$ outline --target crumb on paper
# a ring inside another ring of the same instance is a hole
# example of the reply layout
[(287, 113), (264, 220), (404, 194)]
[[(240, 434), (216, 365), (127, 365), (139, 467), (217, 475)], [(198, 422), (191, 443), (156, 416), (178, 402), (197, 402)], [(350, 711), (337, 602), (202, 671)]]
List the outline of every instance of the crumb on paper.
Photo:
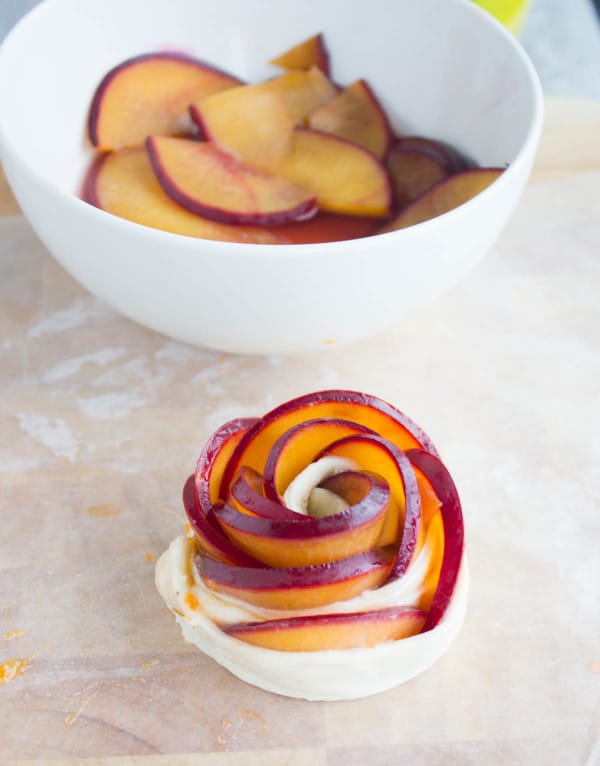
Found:
[(99, 504), (97, 505), (91, 506), (86, 509), (87, 514), (92, 516), (99, 517), (110, 517), (119, 515), (123, 510), (121, 507), (110, 504)]
[(238, 711), (238, 715), (242, 718), (249, 720), (255, 721), (259, 723), (264, 726), (266, 726), (266, 721), (263, 716), (258, 713), (258, 712), (251, 709), (239, 708)]
[(76, 711), (70, 712), (66, 715), (64, 721), (64, 725), (68, 727), (74, 724), (88, 705), (93, 698), (98, 695), (98, 690), (97, 690), (84, 700)]
[(336, 344), (336, 340), (331, 338), (327, 339), (326, 339), (323, 341), (324, 345), (328, 345), (329, 346), (334, 345)]
[(168, 515), (172, 516), (178, 520), (179, 521), (183, 521), (183, 515), (175, 509), (171, 507), (167, 506), (167, 507), (163, 508), (163, 512)]
[(221, 729), (217, 738), (217, 743), (222, 746), (227, 745), (226, 733), (231, 727), (232, 723), (230, 718), (226, 717), (221, 720)]
[(159, 658), (152, 658), (152, 659), (146, 662), (142, 663), (141, 668), (145, 671), (149, 671), (152, 667), (157, 665), (161, 663)]
[(147, 563), (153, 563), (155, 559), (155, 557), (154, 553), (150, 552), (147, 552), (145, 558)]
[(10, 641), (20, 637), (26, 635), (27, 631), (23, 629), (17, 629), (19, 630), (14, 630), (6, 632), (3, 636), (4, 641)]
[(600, 661), (595, 661), (590, 664), (589, 668), (590, 672), (596, 674), (600, 674)]
[(0, 685), (3, 685), (12, 681), (19, 676), (23, 675), (29, 669), (32, 658), (28, 659), (18, 658), (11, 658), (0, 665)]

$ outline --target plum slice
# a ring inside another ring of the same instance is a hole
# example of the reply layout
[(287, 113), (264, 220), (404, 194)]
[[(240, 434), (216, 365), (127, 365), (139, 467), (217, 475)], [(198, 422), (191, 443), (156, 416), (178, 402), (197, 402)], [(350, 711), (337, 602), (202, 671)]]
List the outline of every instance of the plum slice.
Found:
[(424, 632), (434, 629), (443, 618), (453, 596), (463, 562), (464, 544), (464, 525), (461, 505), (457, 489), (448, 471), (441, 461), (423, 450), (415, 449), (408, 451), (407, 456), (413, 466), (421, 471), (430, 483), (441, 504), (441, 512), (444, 534), (443, 556), (436, 589), (423, 631)]
[(275, 173), (280, 165), (283, 158), (291, 149), (294, 121), (280, 93), (273, 89), (266, 89), (259, 84), (236, 87), (210, 96), (190, 106), (191, 118), (197, 123), (204, 137), (220, 148), (234, 155), (240, 162), (260, 170)]
[(157, 182), (144, 146), (97, 155), (86, 177), (82, 195), (84, 200), (107, 212), (135, 223), (181, 235), (221, 241), (270, 244), (280, 244), (289, 241), (274, 230), (252, 227), (230, 226), (212, 221), (189, 212), (171, 200)]
[(329, 76), (330, 66), (329, 56), (322, 34), (316, 34), (289, 49), (275, 58), (270, 60), (269, 63), (284, 69), (291, 70), (305, 70), (315, 66), (319, 68), (325, 75)]
[(377, 217), (388, 215), (391, 207), (391, 185), (387, 172), (376, 156), (356, 144), (334, 135), (306, 128), (295, 128), (291, 152), (284, 158), (280, 171), (281, 175), (293, 183), (314, 193), (320, 208), (339, 213)]
[(312, 128), (336, 135), (358, 144), (371, 152), (381, 159), (387, 154), (392, 141), (392, 131), (386, 114), (367, 82), (361, 79), (351, 84), (330, 100), (314, 111), (309, 117), (308, 124)]
[(327, 480), (322, 486), (344, 499), (350, 505), (344, 510), (326, 517), (313, 517), (294, 512), (261, 495), (242, 481), (235, 484), (233, 490), (236, 505), (244, 510), (226, 506), (215, 508), (215, 515), (223, 531), (239, 550), (272, 567), (297, 567), (328, 563), (371, 550), (377, 545), (390, 495), (388, 486), (378, 475), (365, 473), (345, 472)]
[(415, 151), (431, 157), (445, 167), (449, 174), (453, 174), (475, 168), (476, 164), (469, 158), (448, 143), (420, 136), (405, 136), (398, 139), (395, 144), (395, 148), (406, 151)]
[(425, 153), (396, 146), (391, 151), (387, 159), (387, 166), (391, 177), (394, 193), (394, 200), (396, 207), (400, 209), (421, 195), (435, 184), (448, 177), (449, 172), (446, 166), (438, 159)]
[(231, 596), (249, 604), (271, 609), (307, 609), (349, 599), (369, 588), (376, 588), (386, 580), (392, 564), (392, 552), (386, 549), (375, 549), (343, 559), (314, 566), (272, 568), (264, 567), (255, 568), (227, 564), (201, 552), (196, 557), (196, 565), (199, 574), (209, 589)]
[(146, 145), (155, 174), (165, 192), (176, 202), (191, 212), (219, 222), (233, 224), (257, 224), (270, 225), (312, 217), (316, 213), (315, 194), (285, 179), (250, 168), (236, 160), (233, 156), (222, 151), (211, 142), (201, 142), (169, 137), (152, 136), (147, 139)]
[(103, 151), (141, 144), (150, 135), (179, 135), (188, 133), (191, 126), (187, 110), (190, 102), (216, 92), (239, 85), (241, 80), (193, 58), (179, 53), (153, 53), (134, 57), (120, 64), (105, 75), (97, 89), (93, 98), (88, 119), (88, 133), (91, 143)]
[(437, 217), (458, 207), (479, 194), (499, 178), (504, 169), (499, 168), (478, 168), (472, 170), (464, 171), (439, 182), (403, 209), (398, 216), (384, 226), (379, 233), (383, 233), (405, 228)]
[(399, 640), (420, 633), (425, 622), (426, 613), (418, 609), (403, 607), (390, 607), (371, 611), (334, 614), (310, 615), (251, 623), (236, 624), (226, 628), (225, 632), (238, 639), (257, 646), (279, 651), (312, 651), (335, 650), (377, 646), (383, 642)]

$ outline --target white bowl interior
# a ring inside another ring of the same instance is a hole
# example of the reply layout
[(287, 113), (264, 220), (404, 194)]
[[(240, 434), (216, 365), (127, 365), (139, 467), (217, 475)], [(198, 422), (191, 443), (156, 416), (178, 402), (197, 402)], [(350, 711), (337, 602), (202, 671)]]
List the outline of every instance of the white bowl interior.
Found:
[(251, 1), (217, 0), (47, 0), (10, 34), (0, 50), (0, 131), (4, 140), (46, 179), (69, 193), (76, 192), (90, 155), (84, 132), (88, 106), (97, 83), (110, 68), (131, 56), (154, 50), (173, 49), (187, 52), (249, 80), (261, 79), (277, 73), (265, 61), (316, 31), (324, 32), (332, 57), (334, 78), (342, 84), (364, 76), (380, 96), (399, 131), (444, 138), (487, 166), (513, 162), (531, 127), (535, 102), (531, 77), (524, 76), (527, 60), (515, 53), (516, 43), (467, 0), (379, 0), (366, 6), (358, 0)]

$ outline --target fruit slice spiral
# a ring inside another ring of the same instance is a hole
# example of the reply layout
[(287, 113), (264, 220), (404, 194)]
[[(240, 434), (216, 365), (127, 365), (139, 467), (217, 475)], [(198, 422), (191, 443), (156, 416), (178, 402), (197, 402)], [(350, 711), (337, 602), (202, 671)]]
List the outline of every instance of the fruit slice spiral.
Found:
[[(247, 623), (222, 623), (222, 630), (235, 639), (280, 651), (311, 651), (371, 646), (435, 629), (439, 625), (452, 598), (462, 562), (464, 541), (461, 508), (456, 488), (429, 438), (402, 413), (376, 397), (347, 391), (326, 391), (304, 396), (274, 409), (261, 418), (230, 421), (212, 435), (202, 452), (195, 473), (186, 483), (183, 502), (195, 537), (197, 552), (194, 569), (204, 591), (229, 603), (246, 605), (257, 618)], [(387, 603), (384, 599), (369, 607), (368, 593), (393, 589), (418, 563), (425, 573), (416, 603)], [(311, 473), (307, 508), (286, 507), (289, 486)], [(337, 501), (315, 516), (312, 495)], [(345, 600), (350, 605), (346, 614), (343, 610)], [(321, 471), (322, 461), (330, 461)]]

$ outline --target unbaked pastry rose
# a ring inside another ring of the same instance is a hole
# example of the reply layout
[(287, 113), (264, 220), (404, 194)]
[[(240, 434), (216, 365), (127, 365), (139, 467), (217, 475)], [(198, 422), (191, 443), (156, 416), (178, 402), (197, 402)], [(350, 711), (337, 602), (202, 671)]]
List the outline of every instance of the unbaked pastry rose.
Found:
[(461, 507), (456, 487), (429, 437), (400, 411), (373, 395), (337, 390), (313, 393), (285, 403), (259, 419), (230, 420), (210, 437), (184, 490), (183, 499), (190, 527), (188, 536), (177, 538), (157, 564), (157, 588), (180, 622), (184, 637), (244, 680), (274, 692), (311, 699), (346, 699), (376, 693), (418, 674), (445, 652), (461, 626), (466, 604), (467, 579)]

